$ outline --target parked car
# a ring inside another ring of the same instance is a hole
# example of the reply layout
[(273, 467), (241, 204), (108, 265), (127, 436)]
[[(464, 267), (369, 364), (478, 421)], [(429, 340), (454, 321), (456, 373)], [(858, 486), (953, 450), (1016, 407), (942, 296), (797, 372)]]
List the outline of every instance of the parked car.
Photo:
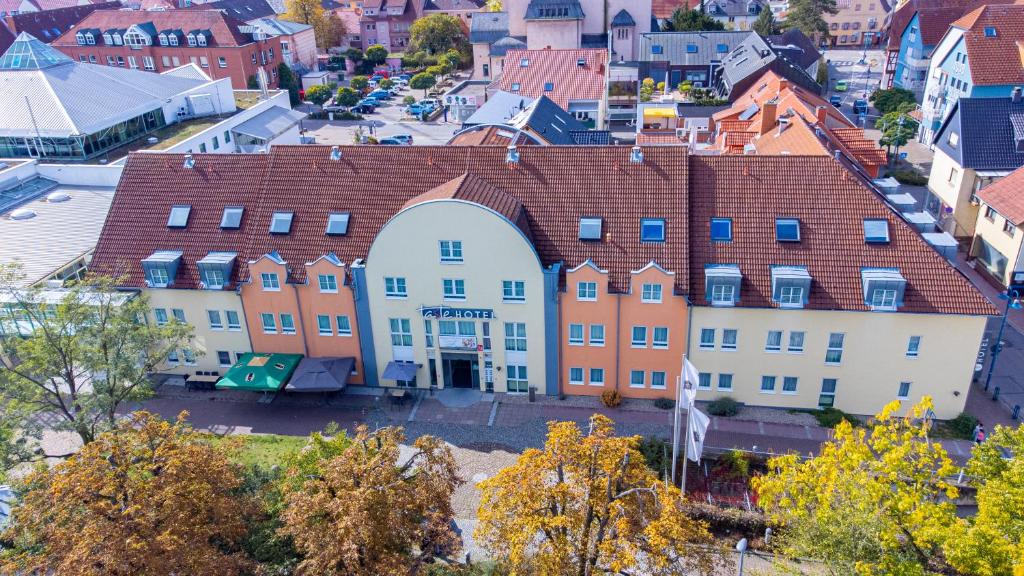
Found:
[(386, 137), (388, 138), (383, 138), (379, 140), (379, 144), (384, 145), (406, 145), (408, 144), (394, 137)]
[(842, 97), (838, 95), (832, 95), (829, 99), (830, 104), (837, 108), (840, 108), (842, 103)]
[(407, 106), (405, 110), (405, 113), (412, 116), (419, 117), (422, 113), (424, 111), (424, 107), (419, 103), (415, 103)]
[(345, 106), (337, 105), (330, 105), (322, 107), (324, 112), (328, 112), (339, 113), (349, 111), (349, 107)]
[(410, 134), (397, 134), (390, 137), (390, 138), (398, 141), (402, 144), (409, 145), (413, 145), (413, 136)]
[(429, 112), (432, 112), (437, 109), (441, 107), (441, 101), (435, 98), (429, 98), (421, 101), (420, 102), (421, 105), (429, 107)]
[(393, 96), (388, 90), (378, 89), (373, 91), (366, 97), (373, 98), (379, 100), (387, 100), (392, 98)]
[(359, 104), (366, 104), (374, 107), (375, 108), (379, 107), (383, 104), (381, 101), (375, 98), (370, 97), (366, 97), (359, 101)]
[(408, 80), (400, 77), (395, 80), (395, 85), (396, 87), (407, 88), (408, 86)]
[(375, 112), (375, 106), (368, 104), (360, 103), (350, 109), (353, 112), (361, 114), (370, 114)]
[(853, 105), (853, 112), (858, 115), (863, 114), (867, 115), (869, 108), (868, 101), (863, 99), (856, 99)]
[(407, 73), (403, 73), (395, 78), (397, 82), (398, 81), (401, 81), (405, 83), (407, 83), (411, 80), (412, 76), (412, 75)]
[(846, 80), (837, 81), (834, 90), (837, 92), (844, 92), (848, 90), (848, 84)]

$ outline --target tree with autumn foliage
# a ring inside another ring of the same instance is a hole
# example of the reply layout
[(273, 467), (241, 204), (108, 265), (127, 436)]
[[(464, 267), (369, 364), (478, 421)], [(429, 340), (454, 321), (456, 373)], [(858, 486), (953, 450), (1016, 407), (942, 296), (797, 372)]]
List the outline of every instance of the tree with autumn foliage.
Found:
[(326, 11), (319, 0), (285, 0), (286, 13), (280, 17), (285, 20), (309, 25), (313, 27), (316, 43), (321, 52), (327, 52), (329, 48), (339, 46), (341, 39), (348, 33), (343, 22), (334, 11)]
[(475, 539), (515, 575), (543, 574), (593, 576), (605, 574), (641, 574), (656, 576), (708, 573), (714, 568), (715, 556), (707, 526), (685, 515), (685, 501), (676, 487), (663, 484), (647, 465), (639, 448), (641, 437), (615, 437), (613, 421), (601, 414), (593, 415), (586, 434), (574, 422), (550, 422), (544, 449), (527, 449), (515, 463), (479, 485), (482, 492)]
[(120, 422), (116, 429), (102, 434), (70, 458), (49, 469), (37, 470), (26, 479), (22, 502), (15, 509), (0, 552), (0, 574), (58, 574), (62, 576), (115, 576), (209, 574), (228, 576), (245, 573), (250, 567), (238, 544), (246, 534), (248, 518), (253, 511), (252, 501), (235, 493), (243, 481), (228, 456), (185, 425), (183, 412), (173, 424), (146, 412), (137, 412)]
[(971, 518), (959, 519), (949, 532), (944, 550), (949, 563), (960, 573), (975, 576), (1024, 575), (1024, 425), (1013, 428), (997, 426), (985, 442), (975, 447), (966, 471), (971, 483), (977, 490), (977, 514)]
[(314, 440), (309, 448), (290, 466), (283, 484), (285, 506), (281, 513), (281, 534), (291, 538), (302, 558), (297, 569), (299, 573), (326, 576), (404, 576), (417, 573), (429, 560), (457, 552), (459, 539), (452, 529), (454, 513), (451, 503), (452, 493), (460, 483), (451, 450), (438, 438), (423, 435), (412, 444), (412, 455), (401, 458), (399, 447), (406, 439), (401, 428), (388, 427), (372, 432), (362, 425), (351, 440), (332, 443)]
[(957, 470), (941, 445), (928, 439), (929, 426), (924, 416), (933, 404), (927, 396), (904, 416), (899, 416), (900, 402), (891, 402), (875, 418), (870, 431), (842, 422), (837, 426), (833, 440), (824, 444), (819, 455), (803, 461), (796, 453), (768, 460), (769, 473), (752, 479), (760, 503), (779, 528), (772, 544), (785, 557), (818, 558), (832, 574), (872, 575), (877, 574), (918, 575), (944, 571), (942, 546), (956, 520), (953, 500), (959, 492), (948, 480)]

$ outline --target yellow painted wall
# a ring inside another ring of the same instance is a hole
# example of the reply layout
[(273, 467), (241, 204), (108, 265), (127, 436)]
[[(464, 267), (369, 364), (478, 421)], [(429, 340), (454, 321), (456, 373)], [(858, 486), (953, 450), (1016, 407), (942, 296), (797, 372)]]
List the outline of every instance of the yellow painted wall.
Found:
[[(526, 355), (529, 384), (543, 393), (546, 379), (542, 267), (533, 247), (517, 228), (496, 213), (475, 204), (452, 200), (420, 203), (400, 212), (381, 230), (370, 249), (366, 265), (366, 277), (378, 371), (382, 375), (387, 363), (393, 359), (389, 318), (406, 318), (410, 320), (415, 363), (422, 365), (417, 375), (417, 386), (429, 387), (428, 360), (421, 307), (442, 305), (458, 308), (485, 308), (494, 310), (496, 318), (490, 321), (495, 391), (505, 392), (507, 359), (504, 347), (504, 322), (526, 322), (528, 348)], [(464, 261), (460, 264), (441, 264), (439, 244), (441, 240), (462, 240)], [(502, 296), (502, 280), (525, 280), (526, 299), (525, 303), (504, 303)], [(463, 301), (447, 301), (443, 299), (442, 281), (446, 278), (465, 280), (467, 300)], [(404, 299), (385, 298), (385, 277), (405, 277), (407, 282), (408, 297)], [(477, 341), (482, 342), (482, 321), (476, 320)], [(484, 351), (477, 354), (482, 373), (484, 364)], [(434, 319), (435, 347), (438, 342), (439, 329)], [(393, 386), (396, 382), (380, 379), (380, 386)], [(438, 374), (438, 386), (443, 385), (443, 379)], [(484, 377), (481, 373), (480, 382), (484, 386)]]
[(974, 184), (975, 174), (973, 170), (961, 168), (955, 161), (940, 149), (936, 149), (929, 178), (928, 185), (929, 190), (937, 196), (948, 206), (954, 207), (953, 218), (948, 220), (948, 224), (944, 224), (944, 229), (958, 237), (969, 236), (973, 235), (979, 211), (978, 207), (971, 204), (970, 199)]
[[(944, 419), (956, 417), (963, 409), (986, 319), (981, 317), (870, 312), (694, 307), (690, 340), (690, 359), (700, 371), (714, 374), (711, 390), (699, 390), (698, 399), (709, 400), (725, 395), (750, 405), (817, 408), (823, 378), (837, 378), (835, 407), (854, 414), (874, 415), (887, 403), (896, 399), (900, 381), (912, 382), (908, 402), (915, 403), (924, 395), (933, 396), (937, 418)], [(831, 332), (845, 333), (843, 354), (840, 365), (825, 365), (828, 338)], [(721, 351), (722, 328), (738, 328), (737, 351)], [(790, 331), (805, 331), (804, 352), (797, 354), (786, 353)], [(701, 328), (716, 328), (716, 346), (714, 352), (699, 349)], [(768, 330), (783, 330), (782, 352), (765, 352)], [(909, 338), (914, 335), (922, 336), (919, 357), (909, 359), (906, 354)], [(732, 392), (720, 392), (717, 387), (719, 373), (734, 374)], [(775, 394), (760, 392), (762, 375), (777, 376)], [(796, 394), (782, 394), (783, 376), (799, 377)]]
[[(981, 238), (1005, 256), (1008, 260), (1005, 272), (1000, 279), (1004, 284), (1008, 284), (1020, 253), (1022, 239), (1024, 239), (1024, 231), (1014, 225), (1014, 233), (1012, 237), (1004, 231), (1005, 217), (998, 213), (994, 214), (991, 221), (985, 216), (987, 204), (982, 203), (978, 212), (975, 231), (975, 244)], [(980, 252), (980, 243), (972, 247), (972, 255), (977, 256)], [(978, 267), (985, 267), (984, 263), (977, 261)], [(988, 271), (994, 275), (996, 271)]]
[[(222, 375), (227, 368), (219, 364), (217, 350), (230, 352), (232, 363), (236, 360), (236, 354), (251, 351), (243, 309), (239, 295), (234, 291), (167, 289), (144, 289), (151, 308), (149, 322), (156, 322), (151, 309), (166, 308), (169, 319), (173, 317), (171, 310), (177, 308), (184, 311), (186, 322), (194, 326), (194, 347), (196, 351), (196, 366), (185, 365), (183, 355), (179, 352), (179, 365), (171, 367), (166, 365), (162, 371), (173, 374), (192, 374), (198, 371), (220, 371)], [(224, 330), (214, 330), (210, 328), (207, 310), (220, 310)], [(228, 330), (225, 310), (233, 310), (239, 313), (240, 330)]]

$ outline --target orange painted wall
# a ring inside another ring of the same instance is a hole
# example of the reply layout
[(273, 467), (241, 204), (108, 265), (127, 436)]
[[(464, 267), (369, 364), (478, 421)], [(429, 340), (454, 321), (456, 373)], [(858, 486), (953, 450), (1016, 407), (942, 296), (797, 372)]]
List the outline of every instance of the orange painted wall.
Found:
[[(561, 312), (560, 357), (560, 376), (561, 390), (567, 395), (600, 395), (604, 390), (614, 388), (616, 375), (615, 352), (617, 344), (616, 315), (617, 295), (608, 293), (608, 276), (591, 265), (585, 265), (574, 270), (566, 272), (566, 291), (560, 294)], [(597, 282), (597, 301), (581, 301), (577, 299), (577, 286), (578, 282)], [(590, 328), (591, 324), (603, 324), (605, 328), (605, 343), (603, 347), (589, 345)], [(570, 324), (584, 324), (584, 346), (569, 345)], [(589, 384), (590, 368), (603, 368), (605, 372), (605, 387), (596, 387)], [(569, 385), (569, 372), (571, 367), (579, 367), (584, 369), (584, 385)]]
[[(337, 265), (325, 259), (321, 259), (306, 266), (307, 284), (297, 286), (300, 307), (302, 311), (307, 349), (309, 357), (351, 356), (356, 358), (355, 368), (357, 373), (350, 376), (349, 382), (355, 384), (364, 384), (354, 300), (350, 284), (346, 284), (346, 270), (344, 265)], [(323, 293), (319, 290), (319, 274), (333, 274), (337, 279), (338, 293)], [(338, 336), (337, 331), (336, 315), (348, 316), (352, 332), (350, 336)], [(317, 315), (328, 315), (331, 319), (333, 336), (320, 335), (317, 320)]]
[[(687, 309), (685, 297), (673, 294), (674, 276), (654, 266), (650, 266), (632, 276), (630, 293), (622, 295), (621, 311), (619, 392), (625, 397), (646, 398), (675, 397), (675, 384), (681, 368), (682, 356), (686, 351), (687, 329)], [(643, 303), (642, 298), (642, 287), (644, 283), (662, 284), (662, 303)], [(668, 349), (656, 349), (652, 347), (655, 326), (669, 327)], [(647, 326), (647, 347), (633, 349), (631, 341), (633, 326)], [(630, 372), (635, 369), (645, 371), (645, 388), (630, 388)], [(651, 371), (662, 371), (666, 373), (666, 389), (651, 389)]]
[[(267, 352), (308, 354), (303, 339), (303, 327), (300, 321), (298, 304), (294, 285), (286, 283), (287, 275), (285, 266), (278, 264), (267, 258), (263, 258), (249, 265), (250, 282), (241, 287), (241, 297), (254, 352)], [(260, 275), (264, 272), (277, 273), (281, 291), (263, 291)], [(296, 333), (288, 335), (281, 334), (280, 313), (291, 313), (295, 320)], [(277, 327), (277, 334), (264, 334), (260, 313), (274, 313)]]

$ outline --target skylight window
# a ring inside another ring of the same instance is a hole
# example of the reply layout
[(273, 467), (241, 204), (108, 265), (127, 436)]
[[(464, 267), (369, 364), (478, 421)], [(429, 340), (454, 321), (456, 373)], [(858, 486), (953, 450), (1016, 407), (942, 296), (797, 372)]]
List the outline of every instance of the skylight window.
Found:
[(344, 212), (346, 213), (331, 213), (328, 218), (328, 221), (325, 233), (328, 235), (346, 235), (349, 222), (350, 213)]
[(185, 228), (187, 225), (190, 213), (191, 207), (190, 205), (175, 205), (171, 207), (170, 214), (167, 223), (167, 227), (172, 228)]
[(274, 212), (270, 228), (270, 234), (288, 234), (292, 223), (293, 213), (291, 212)]
[(222, 219), (220, 225), (221, 229), (236, 229), (240, 228), (240, 223), (244, 212), (244, 208), (239, 206), (229, 206), (224, 208)]
[(776, 238), (778, 242), (800, 242), (800, 223), (798, 219), (786, 218), (778, 218), (775, 225), (776, 231)]
[(660, 45), (655, 44), (651, 46), (651, 53), (654, 54), (663, 54), (663, 47)]
[(665, 221), (662, 219), (641, 219), (641, 242), (665, 242)]
[(985, 27), (984, 30), (984, 35), (987, 37), (995, 37), (997, 36), (997, 32), (995, 27)]
[(692, 44), (687, 44), (686, 51), (687, 53), (691, 53), (691, 54), (699, 52), (698, 51), (698, 46), (695, 44), (690, 43)]
[(511, 86), (511, 91), (513, 92), (517, 92), (519, 91), (521, 87), (521, 83), (513, 83)]
[(718, 53), (728, 53), (729, 49), (727, 44), (717, 44), (717, 45), (716, 49)]
[(602, 219), (597, 217), (584, 217), (580, 219), (579, 230), (579, 240), (587, 240), (596, 241), (601, 239), (602, 225)]
[(527, 58), (522, 58), (520, 61), (520, 67), (524, 67), (524, 68), (529, 66), (530, 60)]
[(549, 92), (553, 91), (554, 84), (550, 82), (546, 82), (544, 86), (544, 91)]
[(889, 234), (888, 221), (883, 219), (865, 219), (863, 223), (865, 244), (888, 244), (890, 240)]
[(577, 62), (577, 66), (585, 66), (586, 64), (586, 59), (584, 58), (578, 58)]
[(731, 242), (733, 238), (732, 229), (732, 220), (728, 218), (711, 218), (711, 240), (717, 242)]

